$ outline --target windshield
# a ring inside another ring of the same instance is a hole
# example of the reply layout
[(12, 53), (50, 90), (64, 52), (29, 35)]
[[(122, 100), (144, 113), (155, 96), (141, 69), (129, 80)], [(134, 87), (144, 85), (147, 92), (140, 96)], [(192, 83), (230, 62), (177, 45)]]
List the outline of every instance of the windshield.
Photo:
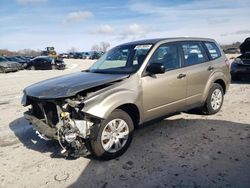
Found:
[(109, 51), (100, 58), (95, 64), (90, 67), (89, 71), (95, 73), (107, 73), (114, 74), (133, 73), (137, 71), (139, 69), (151, 48), (152, 44), (146, 44), (142, 45), (122, 45), (114, 48)]

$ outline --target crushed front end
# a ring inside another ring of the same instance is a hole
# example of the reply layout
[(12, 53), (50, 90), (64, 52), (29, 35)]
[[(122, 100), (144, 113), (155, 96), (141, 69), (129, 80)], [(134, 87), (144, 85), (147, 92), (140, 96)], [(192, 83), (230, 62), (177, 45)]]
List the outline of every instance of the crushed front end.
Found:
[(41, 138), (48, 139), (53, 139), (58, 141), (62, 149), (61, 153), (68, 156), (85, 156), (90, 154), (88, 145), (88, 141), (90, 136), (90, 131), (94, 124), (98, 123), (100, 120), (97, 118), (81, 111), (84, 106), (83, 97), (79, 96), (72, 98), (67, 98), (55, 99), (51, 100), (47, 99), (40, 99), (24, 95), (21, 103), (25, 106), (32, 106), (28, 111), (24, 113), (25, 118), (30, 122)]

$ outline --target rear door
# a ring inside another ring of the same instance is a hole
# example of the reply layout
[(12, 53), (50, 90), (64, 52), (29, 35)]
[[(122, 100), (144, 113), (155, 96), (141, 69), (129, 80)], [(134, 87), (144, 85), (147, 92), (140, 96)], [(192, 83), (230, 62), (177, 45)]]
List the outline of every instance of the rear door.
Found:
[(146, 121), (172, 113), (180, 110), (184, 108), (186, 104), (185, 102), (186, 94), (186, 79), (185, 75), (182, 71), (181, 60), (179, 51), (180, 51), (178, 43), (166, 43), (157, 48), (148, 63), (148, 64), (155, 63), (162, 63), (166, 69), (164, 74), (149, 75), (142, 78), (142, 91), (143, 101), (144, 117)]
[(210, 62), (202, 43), (198, 41), (186, 41), (181, 43), (182, 55), (184, 63), (186, 75), (187, 75), (187, 95), (186, 102), (187, 106), (190, 106), (194, 105), (195, 106), (202, 102), (202, 96), (206, 85), (208, 80), (214, 69), (212, 63)]

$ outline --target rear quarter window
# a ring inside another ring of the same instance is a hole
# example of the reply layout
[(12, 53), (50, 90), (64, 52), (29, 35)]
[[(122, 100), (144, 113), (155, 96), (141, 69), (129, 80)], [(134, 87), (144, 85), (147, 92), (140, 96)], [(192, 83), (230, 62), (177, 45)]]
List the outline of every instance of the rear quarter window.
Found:
[(213, 60), (218, 58), (221, 57), (221, 53), (220, 50), (216, 44), (212, 42), (204, 42), (205, 45), (207, 49), (209, 57)]

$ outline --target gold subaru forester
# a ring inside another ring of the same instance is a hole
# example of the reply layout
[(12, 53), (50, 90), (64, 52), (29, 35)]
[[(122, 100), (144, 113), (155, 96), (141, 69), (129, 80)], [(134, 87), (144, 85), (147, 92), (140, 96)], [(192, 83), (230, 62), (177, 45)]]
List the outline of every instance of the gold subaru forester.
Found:
[(148, 121), (174, 113), (196, 108), (207, 114), (216, 114), (222, 106), (224, 95), (227, 91), (231, 79), (227, 59), (217, 43), (213, 39), (197, 38), (167, 38), (165, 39), (155, 39), (132, 42), (120, 45), (110, 50), (87, 70), (43, 81), (32, 85), (24, 89), (22, 104), (31, 107), (24, 115), (38, 133), (40, 137), (58, 140), (64, 154), (71, 156), (87, 155), (92, 154), (103, 159), (111, 159), (119, 156), (127, 150), (132, 140), (134, 127), (139, 126)]

